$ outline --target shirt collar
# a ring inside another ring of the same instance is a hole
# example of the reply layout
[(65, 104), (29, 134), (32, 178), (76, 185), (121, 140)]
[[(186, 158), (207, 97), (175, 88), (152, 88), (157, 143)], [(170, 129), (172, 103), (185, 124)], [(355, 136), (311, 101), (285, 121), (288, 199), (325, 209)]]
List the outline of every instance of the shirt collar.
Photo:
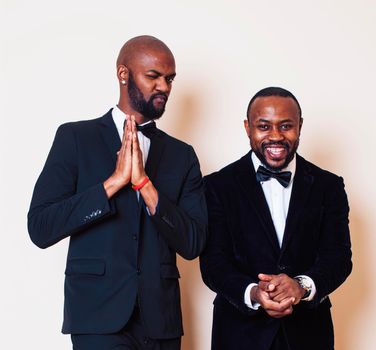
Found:
[[(116, 126), (118, 130), (123, 130), (124, 122), (126, 119), (126, 115), (117, 105), (113, 108), (112, 113), (113, 119)], [(139, 125), (145, 125), (152, 122), (152, 120), (150, 120), (146, 122)]]
[[(294, 178), (295, 173), (296, 169), (296, 155), (295, 153), (293, 158), (287, 166), (280, 171), (290, 171), (291, 173), (291, 180), (295, 179)], [(260, 160), (255, 153), (255, 152), (252, 151), (251, 156), (252, 161), (255, 171), (256, 172), (259, 166), (264, 166)]]

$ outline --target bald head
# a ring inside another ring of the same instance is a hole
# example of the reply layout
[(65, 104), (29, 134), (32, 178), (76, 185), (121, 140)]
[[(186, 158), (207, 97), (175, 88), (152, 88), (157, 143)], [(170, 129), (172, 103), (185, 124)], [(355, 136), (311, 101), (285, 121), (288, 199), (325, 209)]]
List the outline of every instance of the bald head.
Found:
[(149, 54), (157, 52), (173, 57), (172, 53), (165, 43), (158, 39), (152, 36), (144, 35), (135, 37), (129, 40), (124, 44), (119, 53), (117, 60), (117, 66), (122, 65), (129, 67), (138, 59), (141, 54)]

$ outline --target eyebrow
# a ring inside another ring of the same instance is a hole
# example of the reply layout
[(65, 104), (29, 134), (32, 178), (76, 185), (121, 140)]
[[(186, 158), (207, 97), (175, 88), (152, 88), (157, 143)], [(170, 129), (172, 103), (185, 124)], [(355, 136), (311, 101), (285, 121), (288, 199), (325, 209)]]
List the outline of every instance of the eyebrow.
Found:
[[(267, 119), (261, 118), (255, 121), (258, 122), (271, 123), (271, 121)], [(290, 122), (294, 122), (290, 117), (289, 119), (285, 119), (279, 122), (280, 123)]]
[[(150, 69), (146, 72), (150, 72), (156, 74), (160, 76), (163, 75), (162, 73), (154, 69)], [(167, 77), (175, 77), (176, 75), (176, 73), (172, 73), (172, 74), (167, 75)]]

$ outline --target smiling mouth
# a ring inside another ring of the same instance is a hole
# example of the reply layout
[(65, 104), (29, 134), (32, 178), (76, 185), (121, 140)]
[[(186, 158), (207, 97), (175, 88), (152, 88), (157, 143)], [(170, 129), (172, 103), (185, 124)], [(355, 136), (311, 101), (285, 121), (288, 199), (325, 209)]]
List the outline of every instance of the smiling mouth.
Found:
[(268, 157), (275, 160), (283, 159), (287, 156), (288, 150), (287, 152), (287, 147), (283, 145), (269, 145), (264, 147), (264, 151)]

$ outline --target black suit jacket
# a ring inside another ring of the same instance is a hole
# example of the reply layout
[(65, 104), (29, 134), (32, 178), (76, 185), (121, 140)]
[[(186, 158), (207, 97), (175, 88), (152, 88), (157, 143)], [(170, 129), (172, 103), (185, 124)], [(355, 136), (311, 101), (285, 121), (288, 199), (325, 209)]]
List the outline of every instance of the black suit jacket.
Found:
[[(344, 282), (352, 268), (350, 242), (348, 224), (348, 204), (342, 178), (321, 169), (297, 155), (296, 172), (289, 207), (282, 247), (280, 249), (268, 206), (260, 184), (256, 180), (250, 153), (220, 171), (205, 177), (206, 193), (209, 217), (209, 237), (206, 249), (200, 259), (202, 275), (205, 283), (217, 294), (214, 303), (213, 330), (213, 350), (232, 350), (237, 343), (236, 349), (268, 350), (275, 335), (282, 325), (290, 344), (291, 350), (314, 349), (330, 349), (333, 342), (333, 332), (328, 295)], [(318, 290), (313, 301), (309, 302), (302, 301), (295, 307), (292, 315), (279, 319), (272, 318), (263, 310), (254, 311), (244, 304), (244, 291), (251, 282), (258, 283), (257, 273), (277, 274), (284, 273), (292, 277), (301, 274), (311, 276)]]
[(116, 154), (121, 145), (120, 139), (110, 112), (98, 119), (65, 124), (59, 127), (45, 166), (36, 184), (28, 216), (28, 228), (32, 241), (41, 248), (49, 247), (64, 238), (70, 236), (70, 241), (66, 267), (64, 316), (63, 333), (88, 334), (115, 333), (126, 324), (138, 299), (147, 334), (153, 338), (172, 338), (182, 335), (182, 326), (178, 278), (179, 274), (176, 264), (176, 252), (187, 259), (193, 259), (202, 251), (206, 238), (207, 215), (199, 163), (192, 147), (171, 137), (159, 130), (154, 133), (146, 166), (146, 172), (158, 191), (159, 199), (156, 215), (149, 217), (141, 196), (139, 202), (135, 191), (128, 185), (108, 200), (102, 184), (115, 170)]

